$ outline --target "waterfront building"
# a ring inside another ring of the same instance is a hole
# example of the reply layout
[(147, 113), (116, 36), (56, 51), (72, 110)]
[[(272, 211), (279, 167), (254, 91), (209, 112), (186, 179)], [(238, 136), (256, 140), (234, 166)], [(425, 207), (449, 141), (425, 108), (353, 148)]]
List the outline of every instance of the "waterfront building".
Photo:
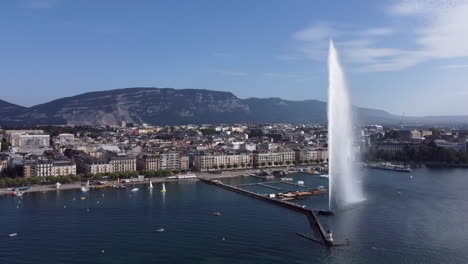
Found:
[(253, 165), (253, 154), (200, 154), (194, 156), (193, 164), (194, 170), (201, 171), (215, 170), (222, 169), (234, 169), (251, 168)]
[(109, 159), (109, 163), (113, 168), (112, 167), (113, 172), (129, 172), (136, 171), (136, 158), (120, 155), (111, 155)]
[(282, 165), (291, 164), (295, 160), (295, 156), (296, 156), (294, 151), (290, 149), (280, 149), (276, 151), (266, 152), (259, 152), (253, 153), (253, 164), (255, 167), (278, 166)]
[(92, 174), (103, 173), (110, 173), (114, 172), (114, 166), (107, 161), (109, 160), (96, 158), (86, 154), (82, 153), (79, 154), (75, 155), (74, 154), (73, 158), (76, 164), (78, 173), (88, 173)]
[(463, 153), (467, 152), (467, 144), (465, 143), (452, 142), (448, 142), (444, 140), (435, 140), (434, 143), (439, 147), (450, 149), (460, 152), (464, 152)]
[(175, 151), (171, 151), (164, 153), (160, 154), (160, 166), (159, 164), (160, 169), (165, 170), (180, 170), (181, 168), (181, 156), (179, 152)]
[(23, 168), (23, 177), (27, 178), (32, 177), (40, 177), (57, 176), (76, 175), (76, 165), (72, 161), (68, 160), (58, 160), (40, 159), (38, 160), (25, 160)]
[(142, 155), (137, 158), (137, 170), (142, 171), (156, 171), (160, 169), (159, 165), (160, 163), (159, 155), (151, 154), (144, 154), (146, 155)]
[(303, 149), (295, 150), (295, 157), (296, 161), (302, 162), (307, 161), (328, 161), (328, 149), (324, 148), (316, 148), (312, 149)]

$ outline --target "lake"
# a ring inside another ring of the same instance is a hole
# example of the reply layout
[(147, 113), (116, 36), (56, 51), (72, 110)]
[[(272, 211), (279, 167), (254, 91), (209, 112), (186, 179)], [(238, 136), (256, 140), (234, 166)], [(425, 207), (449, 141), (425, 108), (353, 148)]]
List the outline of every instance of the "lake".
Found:
[[(410, 173), (363, 169), (361, 179), (367, 200), (350, 208), (337, 210), (334, 217), (321, 217), (322, 223), (331, 229), (336, 242), (349, 241), (349, 245), (329, 249), (300, 237), (296, 233), (313, 234), (305, 216), (287, 209), (197, 181), (166, 183), (167, 193), (160, 193), (161, 184), (155, 184), (155, 189), (149, 190), (141, 184), (139, 192), (132, 192), (128, 189), (93, 189), (84, 195), (78, 190), (27, 193), (21, 198), (4, 196), (0, 198), (0, 263), (355, 263), (426, 263), (468, 263), (468, 169), (439, 169), (419, 168)], [(302, 180), (309, 187), (327, 186), (327, 179), (305, 174), (293, 174), (294, 181)], [(328, 195), (322, 195), (296, 201), (310, 208), (328, 208)], [(252, 177), (222, 178), (227, 183), (236, 185), (263, 181)], [(277, 190), (257, 185), (242, 187), (260, 193), (273, 193)], [(283, 190), (296, 190), (300, 187), (281, 183), (270, 184)], [(17, 238), (7, 238), (8, 233), (18, 232)], [(215, 216), (213, 212), (221, 212), (221, 216)], [(165, 232), (155, 232), (160, 228), (164, 228)]]

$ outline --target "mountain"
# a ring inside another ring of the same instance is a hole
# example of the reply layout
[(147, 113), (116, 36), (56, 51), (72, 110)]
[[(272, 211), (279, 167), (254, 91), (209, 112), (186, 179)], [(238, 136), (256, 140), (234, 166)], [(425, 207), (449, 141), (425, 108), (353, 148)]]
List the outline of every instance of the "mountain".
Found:
[[(243, 122), (260, 123), (272, 123), (276, 122), (293, 123), (305, 123), (320, 122), (325, 123), (327, 119), (327, 102), (313, 100), (293, 101), (276, 98), (256, 98), (240, 99), (230, 92), (226, 92), (196, 89), (146, 88), (126, 88), (122, 89), (86, 93), (79, 95), (59, 99), (46, 103), (27, 108), (8, 103), (0, 100), (0, 125), (43, 125), (47, 124), (56, 125), (120, 125), (122, 121), (139, 124), (143, 123), (163, 125), (215, 123), (239, 123)], [(354, 111), (359, 121), (367, 123), (376, 123), (397, 124), (401, 118), (381, 110), (355, 107)], [(410, 122), (422, 120), (429, 122), (436, 119), (440, 121), (447, 120), (447, 117), (426, 117), (421, 119), (415, 118)], [(468, 117), (462, 116), (457, 118), (458, 121), (468, 121)]]

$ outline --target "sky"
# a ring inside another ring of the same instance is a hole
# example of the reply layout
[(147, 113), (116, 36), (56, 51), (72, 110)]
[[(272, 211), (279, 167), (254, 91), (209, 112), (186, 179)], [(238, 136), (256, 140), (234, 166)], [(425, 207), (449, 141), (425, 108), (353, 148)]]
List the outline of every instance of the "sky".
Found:
[(292, 100), (316, 99), (327, 101), (327, 50), (330, 38), (334, 40), (345, 68), (354, 104), (363, 107), (382, 109), (398, 115), (468, 115), (468, 0), (313, 0), (190, 0), (138, 0), (1, 0), (0, 8), (0, 99), (25, 106), (30, 106), (85, 92), (129, 87), (192, 88), (229, 91), (241, 98), (256, 97), (279, 97)]

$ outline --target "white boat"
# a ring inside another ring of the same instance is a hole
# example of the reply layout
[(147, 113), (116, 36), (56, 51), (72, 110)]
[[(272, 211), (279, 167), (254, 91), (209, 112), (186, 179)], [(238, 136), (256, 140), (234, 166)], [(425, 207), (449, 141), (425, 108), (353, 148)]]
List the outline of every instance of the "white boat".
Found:
[(322, 178), (329, 178), (329, 175), (327, 174), (323, 174), (319, 176)]
[(134, 188), (130, 191), (135, 192), (136, 192), (140, 189), (137, 188)]
[(165, 183), (163, 183), (163, 186), (161, 192), (166, 192)]
[(86, 184), (86, 186), (82, 187), (81, 188), (82, 193), (83, 192), (87, 192), (89, 189), (89, 179)]
[(22, 197), (24, 193), (24, 192), (19, 191), (15, 191), (14, 194), (14, 195), (18, 197)]
[(149, 184), (150, 182), (148, 189), (153, 189), (153, 185), (151, 179), (150, 181)]

